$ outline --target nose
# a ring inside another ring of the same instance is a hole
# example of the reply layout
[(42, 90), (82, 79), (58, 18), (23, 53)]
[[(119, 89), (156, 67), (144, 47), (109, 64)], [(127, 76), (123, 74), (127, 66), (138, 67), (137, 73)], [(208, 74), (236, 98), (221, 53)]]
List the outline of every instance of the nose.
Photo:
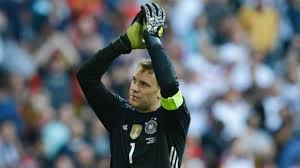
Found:
[(132, 83), (131, 90), (135, 92), (139, 92), (139, 87), (137, 83)]

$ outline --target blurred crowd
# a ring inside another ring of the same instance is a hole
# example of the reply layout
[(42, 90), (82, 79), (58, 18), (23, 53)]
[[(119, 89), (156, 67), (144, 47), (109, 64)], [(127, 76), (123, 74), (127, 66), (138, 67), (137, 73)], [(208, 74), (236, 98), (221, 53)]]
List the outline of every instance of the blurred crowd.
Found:
[[(164, 47), (174, 63), (180, 85), (192, 118), (183, 161), (182, 168), (300, 168), (300, 0), (157, 0), (166, 10), (168, 27), (163, 38)], [(76, 80), (75, 75), (79, 65), (124, 32), (137, 12), (140, 5), (150, 1), (143, 0), (0, 0), (0, 168), (76, 168), (109, 168), (109, 142), (107, 133), (85, 100)], [(145, 50), (136, 50), (115, 60), (103, 80), (108, 88), (126, 98), (132, 73), (138, 61), (149, 56)]]

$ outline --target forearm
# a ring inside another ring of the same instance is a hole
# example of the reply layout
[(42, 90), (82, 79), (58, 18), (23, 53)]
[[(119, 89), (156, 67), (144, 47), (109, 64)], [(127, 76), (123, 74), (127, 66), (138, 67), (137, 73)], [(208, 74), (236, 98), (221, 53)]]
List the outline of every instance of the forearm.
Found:
[(99, 80), (105, 72), (113, 60), (121, 54), (124, 50), (120, 41), (117, 41), (104, 48), (100, 50), (80, 67), (78, 73), (77, 72), (77, 77), (79, 81), (86, 80)]
[(171, 97), (174, 95), (178, 92), (178, 83), (176, 79), (176, 75), (170, 59), (167, 55), (162, 47), (161, 43), (159, 38), (154, 36), (148, 36), (145, 38), (146, 42), (148, 51), (151, 58), (154, 71), (155, 74), (159, 85), (161, 89), (161, 91), (162, 97), (166, 98)]
[(114, 43), (103, 49), (98, 51), (97, 53), (81, 66), (77, 74), (77, 78), (79, 82), (81, 88), (89, 104), (92, 108), (105, 127), (109, 132), (115, 127), (116, 119), (115, 115), (118, 114), (120, 108), (119, 103), (120, 105), (120, 98), (113, 94), (108, 90), (104, 86), (100, 79), (107, 69), (113, 60), (121, 54), (120, 48)]

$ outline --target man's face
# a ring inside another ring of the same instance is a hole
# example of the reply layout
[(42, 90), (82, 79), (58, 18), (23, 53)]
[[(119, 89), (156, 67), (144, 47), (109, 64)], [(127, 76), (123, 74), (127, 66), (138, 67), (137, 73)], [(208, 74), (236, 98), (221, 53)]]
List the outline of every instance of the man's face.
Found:
[(146, 71), (142, 71), (140, 67), (139, 67), (137, 71), (133, 76), (133, 78), (131, 82), (129, 96), (129, 103), (138, 110), (142, 112), (148, 112), (156, 110), (157, 106), (158, 104), (159, 106), (159, 92), (160, 90), (157, 83), (154, 73), (149, 73), (149, 71), (145, 70)]

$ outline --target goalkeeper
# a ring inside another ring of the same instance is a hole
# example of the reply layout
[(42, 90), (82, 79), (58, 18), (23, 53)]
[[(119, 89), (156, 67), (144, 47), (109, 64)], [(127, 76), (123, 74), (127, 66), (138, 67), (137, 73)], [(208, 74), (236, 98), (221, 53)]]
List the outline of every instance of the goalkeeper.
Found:
[[(170, 60), (165, 53), (160, 40), (163, 33), (166, 15), (163, 9), (155, 3), (151, 3), (141, 6), (141, 10), (137, 15), (125, 34), (120, 37), (105, 48), (99, 51), (90, 59), (82, 65), (77, 74), (78, 80), (88, 102), (109, 133), (110, 139), (111, 159), (110, 168), (180, 168), (185, 145), (187, 133), (190, 121), (190, 115), (186, 107), (183, 97), (180, 92), (174, 71)], [(129, 100), (127, 101), (106, 89), (102, 82), (99, 80), (105, 72), (113, 60), (120, 55), (130, 53), (132, 49), (146, 49), (148, 50), (151, 60), (142, 61), (133, 75), (129, 93)]]

